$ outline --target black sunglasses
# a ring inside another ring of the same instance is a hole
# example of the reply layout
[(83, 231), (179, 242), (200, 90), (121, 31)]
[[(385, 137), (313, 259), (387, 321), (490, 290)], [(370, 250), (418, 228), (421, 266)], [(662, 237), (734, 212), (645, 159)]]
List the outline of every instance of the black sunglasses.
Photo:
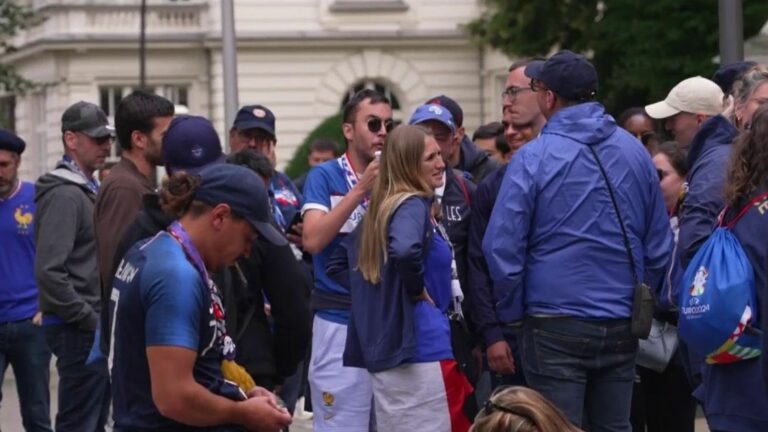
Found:
[(367, 121), (367, 127), (370, 132), (376, 134), (380, 132), (383, 123), (386, 132), (388, 133), (392, 130), (394, 126), (394, 122), (390, 119), (386, 120), (376, 117), (370, 117)]
[(657, 169), (657, 174), (659, 178), (659, 181), (662, 181), (667, 175), (663, 170), (659, 169)]

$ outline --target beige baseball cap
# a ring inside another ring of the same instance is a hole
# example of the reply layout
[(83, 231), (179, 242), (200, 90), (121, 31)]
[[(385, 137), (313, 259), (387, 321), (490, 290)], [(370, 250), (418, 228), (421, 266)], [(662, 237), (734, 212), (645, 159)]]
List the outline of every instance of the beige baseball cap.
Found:
[(664, 100), (653, 104), (647, 105), (644, 110), (653, 118), (658, 119), (664, 119), (675, 115), (681, 112), (685, 112), (697, 114), (702, 114), (714, 116), (723, 112), (723, 93), (721, 89), (717, 84), (710, 80), (700, 76), (696, 76), (684, 80), (679, 83), (672, 89)]

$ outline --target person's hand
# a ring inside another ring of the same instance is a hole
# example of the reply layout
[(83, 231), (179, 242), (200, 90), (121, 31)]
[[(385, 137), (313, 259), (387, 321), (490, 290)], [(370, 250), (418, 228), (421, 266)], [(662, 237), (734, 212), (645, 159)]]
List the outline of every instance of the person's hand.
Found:
[(413, 299), (415, 300), (413, 301), (418, 301), (422, 300), (427, 302), (433, 306), (435, 306), (435, 302), (434, 301), (430, 296), (426, 288), (424, 288), (421, 294)]
[(378, 159), (375, 159), (371, 162), (370, 162), (362, 176), (359, 181), (357, 187), (361, 188), (364, 193), (368, 193), (371, 191), (379, 172), (380, 162)]
[(493, 344), (487, 348), (487, 358), (490, 370), (498, 374), (507, 375), (514, 374), (516, 371), (514, 360), (511, 350), (507, 342), (502, 340)]
[(303, 223), (301, 222), (293, 225), (291, 228), (291, 232), (287, 232), (286, 235), (288, 241), (292, 243), (301, 249), (303, 249), (303, 242), (302, 238), (303, 230)]
[(34, 316), (32, 320), (32, 323), (37, 326), (41, 326), (42, 324), (42, 312), (38, 311)]
[(250, 431), (273, 432), (277, 432), (290, 425), (292, 421), (291, 416), (286, 409), (279, 407), (273, 398), (262, 396), (257, 396), (238, 403), (242, 404), (240, 408), (240, 418), (236, 421)]
[(275, 394), (264, 388), (263, 387), (255, 386), (249, 392), (248, 390), (247, 396), (248, 398), (261, 397), (275, 398)]

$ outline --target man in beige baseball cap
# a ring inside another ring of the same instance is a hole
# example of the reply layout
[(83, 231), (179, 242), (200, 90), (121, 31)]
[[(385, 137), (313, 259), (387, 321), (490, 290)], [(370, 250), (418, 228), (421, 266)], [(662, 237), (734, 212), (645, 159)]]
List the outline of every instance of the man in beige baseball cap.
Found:
[(646, 111), (653, 119), (664, 119), (664, 126), (674, 137), (677, 142), (684, 148), (688, 147), (704, 121), (723, 112), (723, 92), (717, 84), (710, 80), (699, 76), (684, 79), (672, 89), (664, 100), (644, 107)]

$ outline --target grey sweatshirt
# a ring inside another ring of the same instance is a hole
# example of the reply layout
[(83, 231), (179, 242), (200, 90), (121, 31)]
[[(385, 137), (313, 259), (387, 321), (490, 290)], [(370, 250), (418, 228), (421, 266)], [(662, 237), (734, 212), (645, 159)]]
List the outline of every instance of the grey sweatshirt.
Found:
[(37, 182), (35, 200), (37, 207), (35, 222), (35, 236), (37, 251), (35, 263), (35, 275), (39, 289), (40, 309), (44, 315), (57, 317), (67, 323), (75, 324), (83, 330), (95, 330), (100, 306), (100, 293), (93, 217), (95, 194), (88, 188), (86, 179), (81, 173), (73, 171), (66, 163), (60, 162), (54, 170), (40, 177)]

